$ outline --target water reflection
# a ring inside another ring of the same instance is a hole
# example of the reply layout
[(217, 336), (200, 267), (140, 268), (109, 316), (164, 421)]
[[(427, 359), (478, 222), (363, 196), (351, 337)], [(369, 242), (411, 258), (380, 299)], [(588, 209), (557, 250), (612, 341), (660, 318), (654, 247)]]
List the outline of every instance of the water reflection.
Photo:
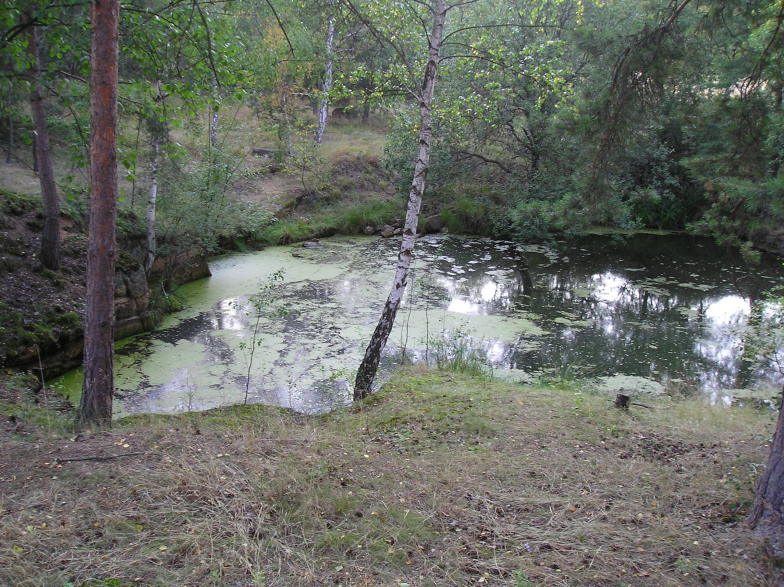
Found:
[[(630, 375), (691, 387), (719, 399), (721, 389), (778, 385), (780, 377), (770, 368), (752, 368), (741, 360), (741, 335), (762, 292), (781, 280), (781, 267), (771, 259), (750, 270), (740, 258), (705, 241), (683, 237), (637, 237), (621, 242), (599, 238), (551, 247), (478, 239), (434, 236), (420, 240), (412, 277), (382, 364), (393, 365), (402, 352), (415, 361), (433, 360), (432, 340), (468, 340), (498, 369), (508, 369), (525, 378), (553, 372), (587, 376)], [(125, 412), (199, 409), (245, 401), (246, 386), (249, 401), (281, 405), (304, 411), (321, 411), (351, 400), (349, 385), (389, 288), (398, 243), (390, 239), (330, 239), (316, 249), (278, 248), (216, 262), (211, 279), (187, 288), (202, 303), (213, 290), (222, 294), (201, 309), (170, 320), (166, 327), (124, 343), (118, 354), (118, 393)], [(257, 312), (250, 300), (255, 291), (230, 291), (230, 285), (245, 277), (240, 274), (253, 265), (261, 278), (283, 266), (288, 277), (279, 288), (276, 301), (289, 311), (284, 317), (262, 317), (255, 332)]]

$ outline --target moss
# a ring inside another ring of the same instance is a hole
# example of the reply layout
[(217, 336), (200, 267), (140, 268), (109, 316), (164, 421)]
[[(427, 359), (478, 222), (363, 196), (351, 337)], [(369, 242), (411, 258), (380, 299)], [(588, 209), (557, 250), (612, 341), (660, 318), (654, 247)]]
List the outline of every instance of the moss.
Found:
[(133, 257), (128, 251), (122, 248), (118, 248), (117, 261), (116, 267), (118, 271), (126, 272), (129, 273), (140, 269), (141, 265), (138, 260)]
[(5, 214), (10, 214), (19, 216), (32, 211), (39, 209), (40, 205), (39, 199), (27, 196), (3, 189), (0, 189), (0, 211)]
[(14, 424), (14, 431), (27, 437), (38, 438), (44, 436), (61, 437), (72, 432), (73, 420), (70, 409), (70, 404), (52, 390), (43, 391), (39, 379), (30, 373), (8, 371), (0, 376), (0, 414)]
[(0, 360), (5, 360), (17, 356), (23, 351), (38, 344), (42, 350), (58, 343), (61, 339), (68, 338), (81, 331), (81, 318), (77, 312), (69, 311), (58, 305), (46, 308), (36, 322), (32, 322), (21, 313), (0, 302)]

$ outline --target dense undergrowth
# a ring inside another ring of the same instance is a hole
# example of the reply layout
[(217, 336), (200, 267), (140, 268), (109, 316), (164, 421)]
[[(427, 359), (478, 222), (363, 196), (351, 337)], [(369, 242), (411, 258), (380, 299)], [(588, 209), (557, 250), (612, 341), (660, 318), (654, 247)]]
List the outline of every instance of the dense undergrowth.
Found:
[[(113, 432), (73, 436), (66, 432), (71, 417), (31, 406), (6, 414), (0, 451), (0, 534), (0, 582), (18, 585), (58, 584), (91, 585), (394, 585), (559, 585), (648, 584), (669, 585), (764, 584), (771, 573), (760, 546), (743, 525), (772, 425), (772, 414), (747, 408), (717, 408), (694, 400), (660, 401), (651, 409), (616, 410), (606, 397), (590, 394), (573, 385), (526, 387), (453, 373), (406, 369), (363, 404), (321, 416), (303, 416), (286, 410), (256, 405), (164, 416), (137, 416), (116, 422)], [(4, 395), (24, 383), (4, 381)]]

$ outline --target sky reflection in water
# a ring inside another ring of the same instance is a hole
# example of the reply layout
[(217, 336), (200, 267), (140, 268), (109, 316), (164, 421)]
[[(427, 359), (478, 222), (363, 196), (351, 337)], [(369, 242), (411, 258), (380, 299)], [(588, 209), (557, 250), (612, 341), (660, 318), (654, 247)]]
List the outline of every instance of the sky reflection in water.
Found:
[[(419, 240), (413, 277), (386, 350), (384, 365), (391, 366), (404, 348), (410, 360), (432, 360), (432, 340), (469, 340), (498, 371), (506, 369), (520, 379), (542, 376), (603, 376), (626, 374), (702, 391), (717, 400), (720, 389), (776, 386), (780, 379), (773, 373), (741, 361), (741, 332), (763, 292), (782, 279), (780, 264), (772, 259), (750, 269), (738, 256), (707, 241), (684, 237), (636, 237), (617, 242), (605, 236), (555, 248), (479, 239), (435, 236)], [(182, 288), (190, 308), (167, 319), (159, 330), (120, 343), (117, 355), (117, 383), (122, 413), (200, 409), (244, 401), (246, 381), (250, 401), (281, 405), (304, 411), (321, 411), (350, 400), (349, 385), (390, 286), (397, 244), (393, 239), (327, 239), (319, 248), (277, 247), (256, 253), (226, 257), (212, 263), (213, 277)], [(289, 312), (284, 318), (261, 319), (250, 378), (246, 379), (255, 316), (249, 298), (265, 277), (283, 267), (287, 275), (278, 292), (279, 305)], [(58, 384), (73, 394), (81, 375), (77, 372), (62, 377)]]

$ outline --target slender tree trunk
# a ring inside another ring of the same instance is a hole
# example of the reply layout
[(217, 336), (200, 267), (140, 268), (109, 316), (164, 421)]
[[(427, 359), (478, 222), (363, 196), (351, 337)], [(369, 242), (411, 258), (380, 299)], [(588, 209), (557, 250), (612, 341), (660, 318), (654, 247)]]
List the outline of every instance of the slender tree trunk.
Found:
[(117, 108), (119, 0), (92, 0), (91, 101), (91, 135), (90, 154), (91, 190), (87, 270), (87, 283), (83, 391), (76, 419), (77, 428), (111, 425), (113, 389), (114, 271), (116, 252), (117, 160), (116, 143)]
[(158, 136), (154, 135), (152, 141), (152, 158), (150, 164), (150, 187), (146, 213), (147, 235), (147, 252), (144, 265), (145, 271), (149, 274), (155, 259), (156, 251), (156, 239), (155, 226), (158, 186), (157, 173), (159, 161), (160, 145), (160, 140)]
[(363, 107), (362, 111), (361, 120), (363, 124), (367, 124), (369, 120), (370, 112), (370, 97), (366, 95), (363, 103)]
[(214, 110), (212, 116), (210, 124), (210, 144), (213, 148), (217, 146), (218, 142), (219, 116), (219, 112), (216, 110)]
[(33, 62), (33, 80), (30, 100), (36, 138), (35, 143), (36, 159), (38, 163), (38, 172), (43, 202), (44, 222), (41, 241), (40, 258), (43, 266), (48, 269), (55, 270), (59, 269), (59, 252), (60, 228), (59, 224), (60, 206), (49, 150), (49, 140), (47, 120), (43, 104), (43, 90), (40, 78), (41, 63), (40, 46), (40, 40), (37, 26), (31, 26), (29, 49)]
[[(148, 197), (146, 215), (146, 230), (147, 252), (145, 257), (144, 266), (146, 273), (149, 274), (155, 259), (157, 247), (156, 236), (156, 221), (158, 186), (158, 171), (160, 156), (160, 145), (165, 135), (165, 121), (156, 117), (149, 125), (152, 154), (150, 164), (150, 187)], [(164, 99), (161, 89), (160, 80), (156, 80), (152, 83), (156, 93), (154, 100), (158, 103), (162, 103)]]
[(288, 88), (284, 88), (281, 94), (281, 106), (282, 116), (278, 125), (278, 137), (280, 146), (283, 152), (279, 154), (280, 160), (281, 160), (292, 152), (293, 146), (291, 135), (291, 119), (288, 104)]
[[(131, 209), (135, 209), (135, 199), (137, 178), (136, 180), (137, 172), (138, 157), (135, 157), (133, 171), (132, 173), (133, 177), (131, 185)], [(142, 112), (139, 112), (137, 119), (137, 131), (135, 141), (134, 151), (137, 153), (139, 152), (141, 133), (142, 128), (143, 116)]]
[[(209, 135), (210, 147), (213, 148), (217, 147), (218, 143), (219, 117), (219, 106), (213, 106), (209, 130)], [(217, 96), (219, 87), (218, 80), (214, 78), (213, 83), (213, 93)], [(161, 97), (160, 87), (158, 90), (158, 96)]]
[(333, 84), (333, 48), (335, 28), (334, 0), (328, 0), (328, 3), (330, 12), (328, 20), (328, 25), (325, 49), (326, 57), (325, 70), (325, 74), (319, 106), (318, 119), (318, 124), (315, 136), (315, 143), (319, 145), (322, 141), (327, 122), (329, 106), (329, 93), (331, 92)]
[(8, 119), (8, 130), (9, 134), (8, 141), (8, 148), (5, 161), (7, 164), (12, 162), (12, 155), (15, 147), (14, 142), (14, 134), (15, 130), (13, 116), (9, 114)]
[[(771, 444), (769, 456), (766, 468), (758, 484), (751, 513), (748, 520), (749, 525), (759, 534), (766, 537), (769, 553), (779, 561), (784, 560), (784, 403), (780, 408), (773, 440)], [(782, 394), (782, 402), (784, 402), (784, 388)]]
[(370, 393), (380, 360), (381, 355), (393, 326), (397, 311), (404, 293), (413, 256), (419, 213), (429, 165), (432, 131), (431, 123), (432, 115), (432, 103), (447, 9), (444, 0), (434, 0), (433, 5), (433, 24), (431, 32), (428, 60), (425, 70), (420, 99), (420, 118), (419, 151), (409, 195), (401, 245), (393, 285), (378, 323), (369, 343), (357, 373), (354, 391), (354, 400), (360, 400)]
[(39, 168), (38, 160), (37, 137), (34, 128), (32, 136), (32, 145), (33, 167), (33, 172), (38, 174)]

